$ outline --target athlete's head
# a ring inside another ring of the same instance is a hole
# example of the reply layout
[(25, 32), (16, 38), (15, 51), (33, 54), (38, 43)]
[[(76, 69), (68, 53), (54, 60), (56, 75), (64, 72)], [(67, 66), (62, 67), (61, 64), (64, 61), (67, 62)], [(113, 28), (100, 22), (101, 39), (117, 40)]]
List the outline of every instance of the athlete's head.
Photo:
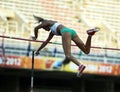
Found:
[(44, 18), (33, 15), (33, 16), (38, 23), (39, 23), (45, 20)]

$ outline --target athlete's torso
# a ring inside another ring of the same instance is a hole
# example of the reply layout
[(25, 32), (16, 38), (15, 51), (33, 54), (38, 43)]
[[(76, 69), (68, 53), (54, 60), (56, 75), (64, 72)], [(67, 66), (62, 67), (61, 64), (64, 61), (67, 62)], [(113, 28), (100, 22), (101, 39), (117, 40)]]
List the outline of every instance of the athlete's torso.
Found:
[(54, 35), (61, 35), (61, 32), (60, 32), (62, 28), (66, 27), (60, 23), (56, 21), (47, 20), (43, 22), (46, 26), (45, 25), (44, 29), (48, 29), (46, 28), (48, 27)]
[(50, 29), (54, 35), (58, 35), (58, 28), (61, 24), (57, 22), (53, 24), (50, 28)]

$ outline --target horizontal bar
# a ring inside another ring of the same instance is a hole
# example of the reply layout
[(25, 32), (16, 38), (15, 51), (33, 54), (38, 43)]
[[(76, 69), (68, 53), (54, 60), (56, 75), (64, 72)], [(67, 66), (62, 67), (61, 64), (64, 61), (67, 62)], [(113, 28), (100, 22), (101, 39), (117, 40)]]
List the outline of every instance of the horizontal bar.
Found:
[[(15, 37), (7, 36), (2, 36), (0, 35), (1, 38), (5, 38), (12, 39), (21, 40), (34, 42), (44, 42), (46, 41), (34, 40), (28, 39)], [(119, 48), (110, 48), (100, 47), (92, 46), (91, 48), (101, 49), (114, 50), (120, 50)], [(55, 44), (62, 45), (61, 43), (51, 42), (47, 42), (51, 44)], [(73, 46), (77, 46), (75, 45), (70, 45)]]

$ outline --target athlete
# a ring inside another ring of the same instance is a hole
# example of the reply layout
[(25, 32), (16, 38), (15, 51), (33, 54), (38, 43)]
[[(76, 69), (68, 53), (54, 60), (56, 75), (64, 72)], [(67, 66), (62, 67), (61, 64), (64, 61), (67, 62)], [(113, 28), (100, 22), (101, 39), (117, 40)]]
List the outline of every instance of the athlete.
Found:
[(80, 63), (71, 53), (71, 39), (85, 54), (89, 54), (91, 45), (91, 39), (94, 34), (98, 31), (98, 28), (96, 28), (88, 30), (87, 31), (88, 36), (87, 39), (86, 43), (84, 44), (82, 40), (80, 39), (75, 30), (72, 29), (67, 27), (60, 23), (56, 21), (44, 19), (40, 17), (34, 16), (35, 18), (40, 24), (35, 27), (34, 30), (34, 34), (35, 36), (31, 38), (34, 40), (36, 40), (38, 36), (38, 30), (42, 28), (46, 31), (50, 31), (49, 34), (48, 38), (47, 38), (37, 50), (35, 53), (37, 56), (41, 50), (42, 49), (48, 44), (53, 37), (54, 35), (61, 36), (62, 40), (62, 44), (65, 55), (65, 59), (63, 63), (65, 64), (66, 60), (69, 62), (70, 61), (71, 61), (77, 65), (78, 67), (78, 71), (77, 76), (80, 77), (83, 71), (86, 67), (86, 66)]

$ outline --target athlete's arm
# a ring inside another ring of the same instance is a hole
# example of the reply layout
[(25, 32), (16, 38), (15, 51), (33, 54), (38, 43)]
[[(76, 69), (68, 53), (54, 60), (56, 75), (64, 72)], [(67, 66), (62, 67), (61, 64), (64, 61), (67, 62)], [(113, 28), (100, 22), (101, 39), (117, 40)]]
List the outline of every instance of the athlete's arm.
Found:
[(44, 48), (50, 41), (53, 37), (54, 35), (51, 31), (47, 39), (46, 38), (46, 42), (45, 40), (40, 47), (38, 49), (35, 54), (38, 55), (40, 50)]
[(34, 28), (34, 34), (35, 36), (31, 38), (34, 40), (36, 40), (38, 36), (38, 30), (47, 26), (48, 26), (48, 23), (42, 23), (40, 24)]

